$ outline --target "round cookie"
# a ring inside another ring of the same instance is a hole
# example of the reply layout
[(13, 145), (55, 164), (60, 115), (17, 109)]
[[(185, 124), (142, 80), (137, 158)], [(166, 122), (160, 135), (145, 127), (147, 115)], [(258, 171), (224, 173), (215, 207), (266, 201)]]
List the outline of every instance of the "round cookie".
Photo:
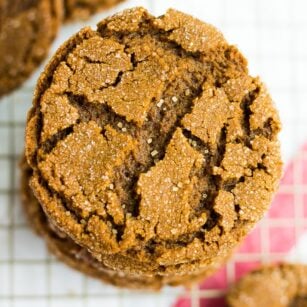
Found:
[(194, 276), (188, 276), (181, 278), (171, 278), (159, 276), (145, 277), (115, 271), (105, 266), (91, 255), (86, 249), (78, 245), (66, 235), (52, 225), (44, 213), (39, 203), (33, 194), (29, 186), (29, 180), (32, 174), (32, 170), (23, 158), (21, 165), (21, 193), (22, 203), (29, 223), (33, 230), (39, 235), (43, 237), (50, 252), (54, 254), (57, 258), (73, 268), (87, 275), (116, 286), (134, 289), (140, 289), (157, 290), (167, 284), (171, 285), (184, 284), (188, 285), (192, 282), (194, 282), (206, 277), (209, 273), (208, 269)]
[(280, 129), (279, 119), (266, 88), (259, 79), (248, 76), (247, 63), (236, 47), (229, 45), (215, 28), (181, 12), (170, 10), (163, 16), (155, 18), (142, 8), (134, 8), (101, 21), (96, 31), (85, 27), (57, 51), (38, 81), (32, 108), (28, 116), (26, 136), (26, 158), (33, 171), (30, 182), (33, 191), (51, 221), (79, 245), (86, 247), (96, 259), (114, 270), (146, 276), (162, 276), (182, 278), (215, 268), (230, 255), (233, 249), (263, 215), (268, 207), (281, 175), (281, 163), (277, 135)]
[(125, 0), (64, 0), (65, 15), (65, 19), (69, 21), (71, 20), (84, 19), (88, 18), (89, 16), (94, 14), (102, 10), (104, 10), (114, 6)]
[(0, 2), (0, 97), (10, 92), (22, 84), (40, 64), (47, 54), (50, 46), (58, 30), (62, 17), (62, 4), (61, 0), (4, 0)]
[(307, 306), (307, 266), (295, 264), (279, 264), (279, 265), (263, 267), (248, 274), (241, 279), (230, 291), (227, 296), (227, 300), (228, 306), (235, 307), (273, 307), (300, 307)]

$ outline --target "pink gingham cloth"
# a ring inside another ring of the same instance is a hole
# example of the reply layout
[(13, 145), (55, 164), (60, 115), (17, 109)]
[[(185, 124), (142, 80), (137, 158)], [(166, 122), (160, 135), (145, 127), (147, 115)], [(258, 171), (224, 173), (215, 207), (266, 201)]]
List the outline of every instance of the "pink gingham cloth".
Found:
[[(297, 244), (307, 232), (307, 142), (295, 158), (286, 166), (283, 178), (281, 181), (279, 191), (275, 197), (268, 213), (262, 222), (257, 225), (255, 229), (251, 232), (234, 256), (232, 261), (220, 269), (217, 273), (200, 284), (199, 289), (204, 295), (200, 296), (198, 304), (202, 307), (220, 307), (225, 306), (223, 295), (231, 283), (239, 278), (251, 270), (258, 267), (263, 263), (269, 263), (288, 259), (297, 261), (295, 256)], [(190, 307), (192, 303), (191, 293), (187, 290), (186, 295), (178, 299), (173, 307)], [(307, 237), (304, 236), (303, 248), (307, 249)], [(288, 257), (291, 253), (295, 257)], [(304, 250), (305, 256), (307, 251)]]

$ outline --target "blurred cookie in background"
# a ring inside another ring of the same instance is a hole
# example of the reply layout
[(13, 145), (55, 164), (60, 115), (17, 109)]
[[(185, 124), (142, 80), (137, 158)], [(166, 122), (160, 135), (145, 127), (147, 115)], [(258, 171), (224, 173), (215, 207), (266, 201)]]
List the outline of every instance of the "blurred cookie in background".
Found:
[(86, 19), (90, 17), (91, 15), (96, 13), (102, 10), (107, 9), (119, 3), (125, 1), (123, 0), (64, 0), (65, 16), (65, 20), (68, 21), (80, 19)]
[(15, 89), (22, 84), (45, 58), (53, 40), (56, 35), (62, 19), (62, 0), (0, 0), (0, 97)]
[(239, 281), (230, 291), (227, 297), (228, 306), (233, 307), (254, 307), (258, 306), (267, 307), (284, 307), (288, 306), (293, 307), (300, 307), (307, 306), (307, 266), (296, 264), (280, 264), (275, 266), (269, 266), (263, 267), (248, 274)]

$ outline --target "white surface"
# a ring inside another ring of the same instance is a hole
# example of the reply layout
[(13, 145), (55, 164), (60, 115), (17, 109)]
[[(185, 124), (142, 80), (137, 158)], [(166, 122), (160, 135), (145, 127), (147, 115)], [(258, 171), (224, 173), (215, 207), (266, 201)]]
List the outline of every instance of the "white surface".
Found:
[[(18, 195), (18, 182), (17, 161), (23, 147), (23, 127), (27, 110), (30, 106), (33, 88), (40, 70), (24, 85), (26, 86), (0, 101), (0, 307), (55, 306), (94, 306), (121, 307), (142, 305), (147, 306), (169, 306), (181, 289), (166, 289), (160, 294), (141, 294), (115, 289), (83, 276), (67, 268), (48, 255), (42, 242), (26, 229), (20, 207)], [(236, 44), (248, 59), (251, 73), (260, 76), (267, 85), (280, 112), (284, 128), (281, 136), (283, 155), (286, 161), (297, 151), (303, 140), (307, 140), (307, 82), (306, 78), (307, 64), (307, 2), (303, 0), (188, 0), (135, 0), (127, 1), (116, 8), (94, 17), (91, 21), (64, 26), (53, 46), (53, 52), (68, 37), (85, 25), (93, 25), (104, 17), (124, 8), (143, 5), (156, 15), (163, 14), (168, 7), (173, 7), (191, 14), (205, 21), (212, 23), (222, 31), (229, 42)], [(307, 237), (298, 243), (298, 250), (305, 250)], [(194, 301), (194, 307), (198, 306)]]

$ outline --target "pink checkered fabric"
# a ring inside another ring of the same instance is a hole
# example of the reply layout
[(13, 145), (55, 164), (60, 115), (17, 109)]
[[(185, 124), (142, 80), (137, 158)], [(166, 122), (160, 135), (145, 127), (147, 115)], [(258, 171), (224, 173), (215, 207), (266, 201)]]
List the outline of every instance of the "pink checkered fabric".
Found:
[[(305, 144), (302, 149), (291, 163), (287, 166), (277, 194), (274, 199), (270, 209), (266, 216), (249, 235), (228, 264), (220, 269), (217, 273), (203, 282), (195, 289), (187, 290), (186, 294), (175, 303), (173, 307), (188, 307), (192, 306), (211, 307), (215, 307), (224, 306), (223, 296), (229, 285), (246, 273), (264, 263), (269, 263), (281, 261), (295, 245), (301, 235), (307, 231), (307, 144)], [(193, 291), (197, 293), (197, 302), (193, 301)]]

